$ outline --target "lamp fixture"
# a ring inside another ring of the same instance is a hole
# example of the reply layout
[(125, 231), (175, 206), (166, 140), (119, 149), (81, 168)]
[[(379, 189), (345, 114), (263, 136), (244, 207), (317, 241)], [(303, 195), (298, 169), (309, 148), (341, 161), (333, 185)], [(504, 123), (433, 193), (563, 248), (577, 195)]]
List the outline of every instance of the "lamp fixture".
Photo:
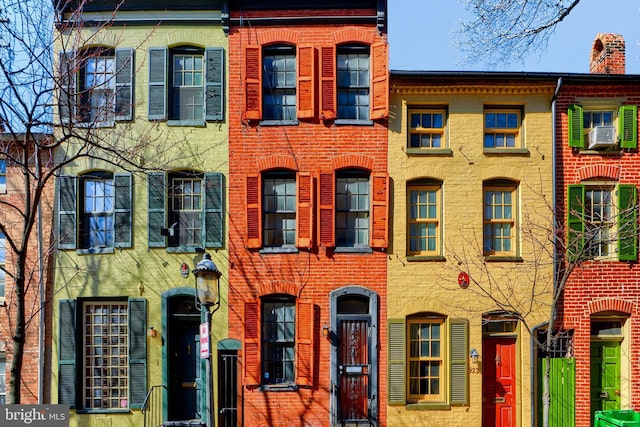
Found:
[(472, 361), (474, 364), (478, 362), (479, 356), (480, 356), (478, 352), (474, 347), (470, 352), (470, 357)]

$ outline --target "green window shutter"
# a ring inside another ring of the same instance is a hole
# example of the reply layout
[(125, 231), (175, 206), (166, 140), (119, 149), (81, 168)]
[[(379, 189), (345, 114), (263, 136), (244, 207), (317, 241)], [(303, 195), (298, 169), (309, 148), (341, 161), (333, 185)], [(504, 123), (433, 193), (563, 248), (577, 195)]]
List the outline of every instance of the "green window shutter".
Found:
[(389, 359), (388, 364), (388, 404), (395, 405), (405, 404), (406, 400), (406, 342), (405, 319), (388, 319), (388, 355)]
[(132, 247), (132, 181), (130, 173), (114, 173), (115, 198), (114, 221), (114, 241), (116, 247), (127, 248)]
[(116, 69), (115, 82), (116, 89), (115, 98), (115, 120), (126, 121), (132, 120), (133, 116), (133, 77), (134, 55), (134, 50), (129, 47), (124, 49), (115, 49), (115, 56)]
[(633, 105), (625, 105), (620, 107), (619, 112), (619, 125), (620, 147), (627, 149), (633, 149), (637, 148), (637, 106)]
[(168, 53), (166, 48), (149, 48), (149, 59), (148, 116), (149, 120), (166, 120), (167, 116), (167, 96), (166, 89)]
[(638, 245), (637, 230), (638, 226), (637, 219), (637, 188), (633, 185), (618, 185), (618, 256), (620, 261), (633, 261), (637, 260), (637, 249)]
[(58, 181), (58, 223), (59, 241), (58, 245), (59, 249), (76, 249), (76, 227), (77, 223), (76, 212), (76, 192), (77, 181), (75, 176), (61, 176)]
[(67, 124), (76, 113), (76, 71), (74, 58), (77, 52), (60, 52), (59, 57), (59, 77), (58, 100), (58, 104), (59, 114), (61, 122)]
[(469, 325), (467, 319), (450, 319), (450, 403), (453, 405), (465, 405), (469, 403), (469, 396), (468, 357), (469, 351), (468, 347), (469, 331)]
[(205, 193), (205, 222), (204, 226), (205, 234), (205, 247), (221, 248), (224, 244), (224, 176), (219, 173), (206, 173), (204, 177)]
[(146, 299), (136, 298), (130, 298), (128, 302), (129, 342), (129, 407), (133, 409), (137, 409), (141, 408), (147, 393), (146, 344)]
[(78, 335), (76, 319), (76, 300), (59, 300), (59, 323), (58, 346), (59, 350), (58, 367), (58, 404), (68, 404), (72, 408), (76, 408), (77, 397), (76, 342)]
[(567, 258), (573, 260), (581, 253), (585, 243), (584, 238), (585, 234), (584, 215), (584, 185), (569, 185), (567, 190), (568, 194), (568, 220), (567, 229), (568, 231)]
[(166, 190), (166, 177), (164, 173), (150, 173), (148, 176), (148, 247), (166, 247), (166, 240), (165, 236), (161, 234), (161, 229), (166, 227), (166, 201), (167, 197)]
[(569, 145), (571, 147), (583, 149), (585, 147), (585, 143), (583, 129), (583, 107), (577, 104), (569, 105), (568, 112), (568, 123)]
[(208, 48), (205, 50), (206, 72), (205, 81), (206, 79), (205, 102), (206, 113), (205, 120), (224, 120), (224, 48)]

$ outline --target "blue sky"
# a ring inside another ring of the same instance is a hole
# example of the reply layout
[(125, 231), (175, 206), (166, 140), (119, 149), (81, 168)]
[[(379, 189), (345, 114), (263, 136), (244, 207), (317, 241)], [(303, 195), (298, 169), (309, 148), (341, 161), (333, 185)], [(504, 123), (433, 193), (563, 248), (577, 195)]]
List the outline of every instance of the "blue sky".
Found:
[[(626, 74), (640, 74), (640, 0), (582, 0), (564, 21), (560, 23), (550, 41), (547, 50), (540, 55), (533, 51), (524, 64), (519, 63), (508, 66), (500, 66), (496, 71), (563, 72), (588, 73), (591, 47), (597, 33), (611, 32), (621, 34), (626, 42)], [(469, 71), (489, 70), (486, 64), (460, 64), (464, 54), (455, 50), (452, 38), (452, 32), (461, 18), (469, 16), (458, 0), (388, 0), (388, 34), (390, 46), (390, 69), (396, 70), (452, 71), (456, 70)]]

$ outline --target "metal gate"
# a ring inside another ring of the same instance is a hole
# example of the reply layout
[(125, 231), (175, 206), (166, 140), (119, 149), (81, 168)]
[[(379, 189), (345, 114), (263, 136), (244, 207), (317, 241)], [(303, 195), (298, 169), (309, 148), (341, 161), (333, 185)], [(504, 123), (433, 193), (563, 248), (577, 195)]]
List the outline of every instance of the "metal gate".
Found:
[(218, 426), (223, 427), (238, 427), (238, 355), (236, 350), (228, 350), (226, 351), (219, 351), (218, 362), (218, 371), (219, 385), (218, 390), (219, 394), (218, 403), (219, 412), (218, 417)]

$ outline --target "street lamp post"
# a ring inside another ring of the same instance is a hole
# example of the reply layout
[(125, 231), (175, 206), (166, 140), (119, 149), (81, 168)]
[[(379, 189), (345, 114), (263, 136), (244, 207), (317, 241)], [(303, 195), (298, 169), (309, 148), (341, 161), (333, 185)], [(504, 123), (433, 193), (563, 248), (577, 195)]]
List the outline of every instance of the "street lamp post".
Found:
[[(212, 377), (212, 361), (210, 341), (210, 334), (212, 314), (216, 310), (210, 311), (210, 307), (216, 307), (220, 304), (218, 299), (221, 273), (212, 260), (210, 254), (205, 253), (200, 261), (197, 263), (193, 273), (196, 279), (196, 286), (197, 296), (200, 302), (201, 318), (203, 313), (206, 315), (206, 341), (208, 348), (206, 354), (205, 373), (206, 377), (205, 388), (206, 399), (205, 403), (206, 423), (207, 427), (215, 427), (214, 415)], [(200, 356), (205, 358), (205, 353)]]

